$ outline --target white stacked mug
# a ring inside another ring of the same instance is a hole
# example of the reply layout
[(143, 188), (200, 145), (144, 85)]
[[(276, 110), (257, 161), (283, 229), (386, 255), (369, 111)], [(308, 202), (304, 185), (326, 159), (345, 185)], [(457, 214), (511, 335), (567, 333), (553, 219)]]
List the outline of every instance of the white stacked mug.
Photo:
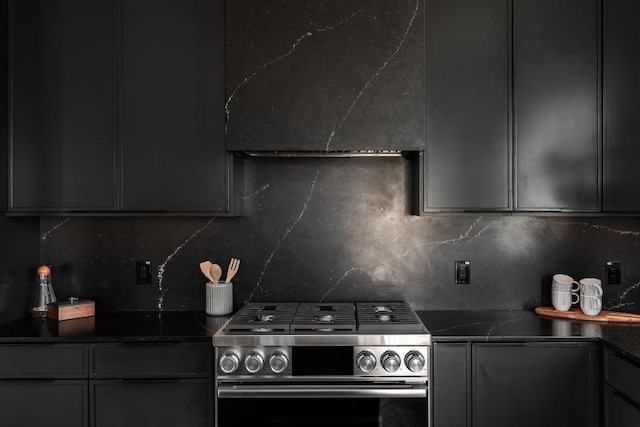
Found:
[(551, 293), (552, 299), (552, 304), (555, 309), (559, 311), (568, 311), (571, 307), (571, 305), (576, 303), (581, 299), (577, 293), (580, 288), (580, 284), (577, 282), (570, 276), (563, 274), (554, 274), (552, 282), (552, 289)]
[(583, 312), (588, 315), (594, 316), (599, 314), (602, 308), (602, 298), (603, 292), (601, 280), (594, 278), (585, 278), (580, 280), (579, 284), (580, 286), (580, 306)]

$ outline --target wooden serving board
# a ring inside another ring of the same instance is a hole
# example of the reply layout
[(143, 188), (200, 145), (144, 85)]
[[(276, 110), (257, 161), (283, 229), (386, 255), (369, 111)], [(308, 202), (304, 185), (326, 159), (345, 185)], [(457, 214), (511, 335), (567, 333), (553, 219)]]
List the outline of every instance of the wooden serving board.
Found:
[(598, 315), (594, 316), (584, 314), (580, 308), (573, 308), (565, 312), (558, 311), (552, 307), (536, 307), (535, 310), (537, 314), (551, 317), (564, 318), (579, 320), (584, 320), (606, 322), (635, 323), (640, 323), (640, 315), (636, 314), (620, 312), (602, 310)]

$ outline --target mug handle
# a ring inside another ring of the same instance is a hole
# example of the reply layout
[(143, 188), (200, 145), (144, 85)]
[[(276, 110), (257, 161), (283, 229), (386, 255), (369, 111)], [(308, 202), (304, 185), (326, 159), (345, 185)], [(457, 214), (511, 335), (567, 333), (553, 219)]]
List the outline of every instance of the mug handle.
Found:
[[(577, 292), (580, 288), (580, 286), (579, 282), (575, 281), (573, 281), (572, 284), (571, 292)], [(576, 286), (574, 289), (573, 285), (577, 285)]]
[(594, 287), (597, 289), (596, 294), (596, 296), (602, 297), (603, 295), (603, 291), (602, 287), (601, 287), (597, 285)]
[[(575, 304), (579, 302), (580, 298), (578, 294), (572, 292), (571, 295), (571, 304)], [(575, 296), (575, 300), (574, 302), (574, 298)]]

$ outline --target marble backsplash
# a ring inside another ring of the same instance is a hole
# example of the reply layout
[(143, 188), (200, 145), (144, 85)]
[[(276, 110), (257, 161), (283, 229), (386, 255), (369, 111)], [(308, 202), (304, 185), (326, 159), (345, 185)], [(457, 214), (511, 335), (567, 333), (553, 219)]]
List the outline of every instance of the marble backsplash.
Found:
[[(635, 262), (640, 253), (640, 219), (625, 217), (522, 216), (493, 214), (410, 216), (410, 161), (400, 157), (386, 158), (316, 159), (260, 158), (245, 161), (245, 216), (237, 218), (161, 217), (43, 217), (40, 222), (40, 261), (52, 266), (53, 283), (59, 297), (77, 296), (95, 299), (98, 310), (204, 310), (206, 281), (199, 269), (199, 262), (209, 259), (226, 267), (231, 257), (241, 258), (240, 271), (234, 279), (234, 305), (238, 307), (249, 301), (331, 301), (406, 300), (416, 309), (521, 309), (550, 304), (550, 276), (561, 271), (578, 279), (585, 277), (605, 278), (605, 261), (621, 261), (623, 284), (605, 286), (605, 309), (636, 311), (640, 309), (640, 268)], [(152, 285), (135, 284), (135, 261), (152, 261)], [(469, 260), (471, 264), (471, 285), (455, 284), (454, 261)]]

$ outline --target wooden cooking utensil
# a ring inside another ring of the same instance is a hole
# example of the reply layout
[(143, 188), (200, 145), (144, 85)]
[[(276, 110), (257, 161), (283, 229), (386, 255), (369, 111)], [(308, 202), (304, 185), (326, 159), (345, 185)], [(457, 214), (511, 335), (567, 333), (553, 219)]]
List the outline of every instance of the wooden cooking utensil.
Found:
[(204, 261), (200, 263), (200, 267), (201, 271), (204, 275), (210, 282), (215, 283), (212, 278), (210, 273), (212, 264), (210, 261)]
[(210, 274), (212, 281), (212, 283), (218, 283), (220, 278), (222, 275), (222, 271), (221, 267), (217, 264), (212, 264), (210, 268)]
[(232, 257), (228, 268), (227, 275), (225, 279), (225, 283), (229, 283), (238, 271), (240, 263), (240, 260)]

